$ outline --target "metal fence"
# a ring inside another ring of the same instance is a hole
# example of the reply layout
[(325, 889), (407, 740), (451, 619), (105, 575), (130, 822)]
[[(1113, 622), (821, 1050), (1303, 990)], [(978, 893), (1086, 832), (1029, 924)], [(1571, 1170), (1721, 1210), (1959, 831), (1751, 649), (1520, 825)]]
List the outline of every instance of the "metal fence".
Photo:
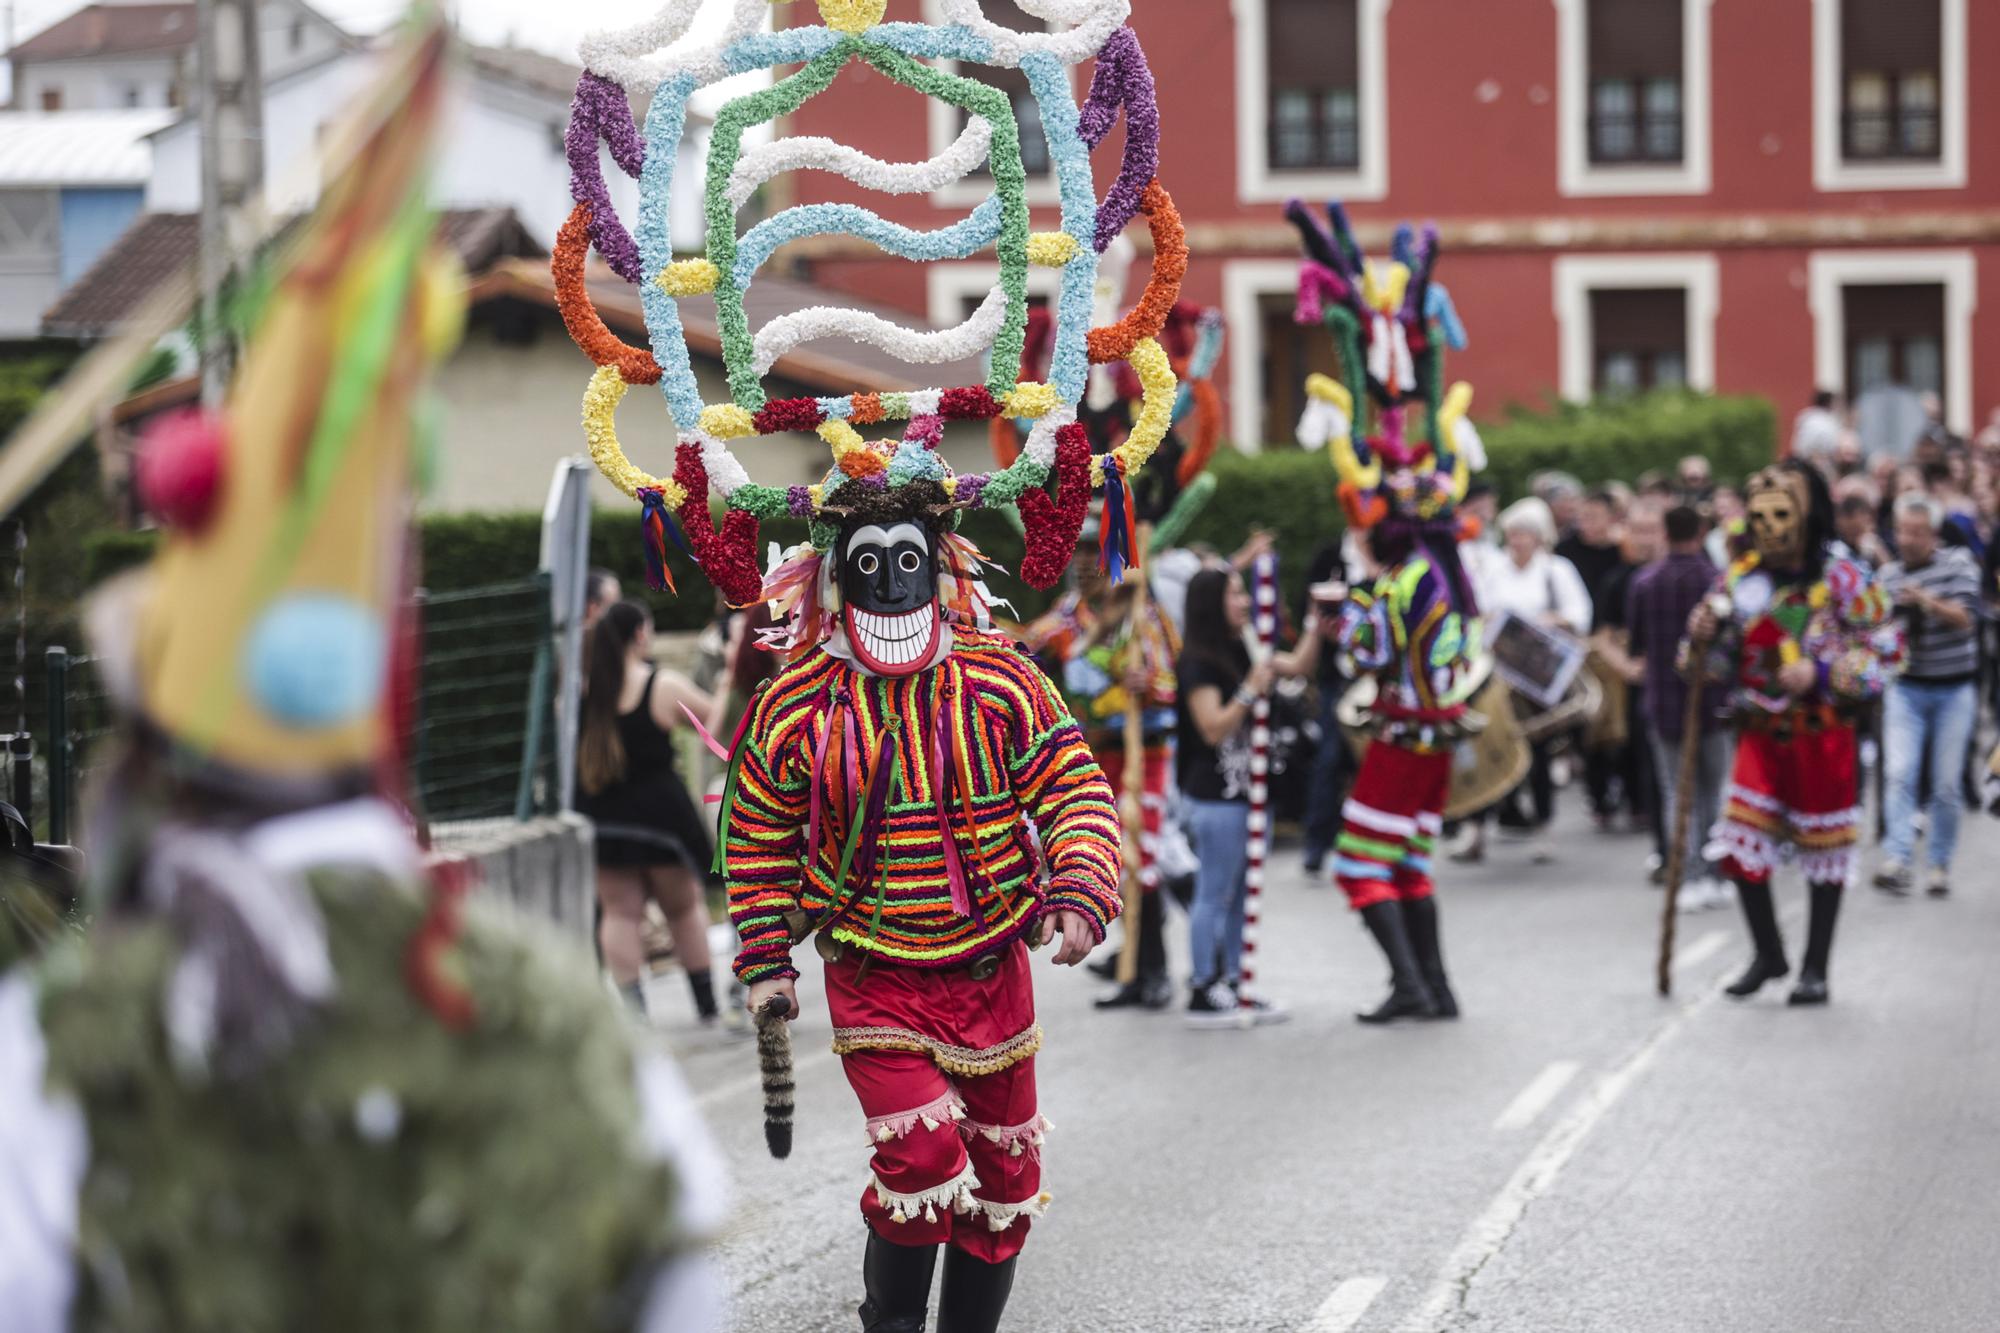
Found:
[(79, 830), (81, 793), (87, 789), (92, 766), (102, 758), (99, 743), (112, 731), (114, 718), (107, 696), (101, 687), (93, 657), (72, 654), (63, 646), (52, 646), (45, 651), (45, 736), (47, 807), (46, 833), (49, 843), (72, 844)]
[[(409, 795), (421, 819), (435, 821), (502, 817), (525, 818), (558, 810), (553, 689), (556, 674), (547, 577), (540, 575), (519, 581), (448, 593), (418, 593), (420, 636), (419, 687), (411, 740)], [(54, 646), (45, 655), (45, 705), (36, 711), (46, 757), (47, 837), (50, 842), (71, 843), (79, 831), (79, 801), (114, 720), (91, 658)]]
[(538, 577), (461, 591), (418, 595), (422, 641), (419, 698), (412, 745), (411, 797), (421, 818), (431, 821), (507, 816), (524, 818), (558, 809), (553, 730), (554, 657), (548, 578)]

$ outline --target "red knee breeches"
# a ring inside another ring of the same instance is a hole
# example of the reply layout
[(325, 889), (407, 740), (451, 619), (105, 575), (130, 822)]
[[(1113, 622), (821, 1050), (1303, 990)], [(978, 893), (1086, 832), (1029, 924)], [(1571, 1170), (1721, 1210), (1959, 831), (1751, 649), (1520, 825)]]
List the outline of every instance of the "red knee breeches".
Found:
[(861, 1210), (872, 1229), (895, 1244), (949, 1243), (988, 1263), (1002, 1262), (1021, 1251), (1032, 1219), (1045, 1211), (1049, 1197), (1041, 1191), (1040, 1154), (1046, 1123), (1038, 1112), (1033, 1057), (1042, 1035), (1033, 1015), (1026, 949), (1018, 942), (1007, 948), (998, 973), (981, 981), (965, 971), (923, 971), (877, 964), (862, 978), (852, 960), (828, 964), (827, 981), (837, 1051), (863, 1109), (873, 1153), (871, 1177), (862, 1193)]

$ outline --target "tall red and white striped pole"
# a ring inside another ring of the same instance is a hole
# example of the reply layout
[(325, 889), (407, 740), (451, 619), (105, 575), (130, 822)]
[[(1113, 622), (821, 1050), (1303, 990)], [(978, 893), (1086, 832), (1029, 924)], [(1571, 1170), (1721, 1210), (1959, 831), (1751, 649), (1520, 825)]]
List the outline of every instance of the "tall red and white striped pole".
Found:
[[(1248, 1022), (1255, 1015), (1257, 950), (1260, 940), (1260, 908), (1266, 856), (1270, 841), (1268, 782), (1271, 739), (1269, 693), (1258, 695), (1253, 703), (1251, 718), (1248, 835), (1242, 955), (1239, 990), (1239, 1010)], [(1258, 556), (1252, 564), (1252, 661), (1264, 662), (1275, 653), (1278, 633), (1277, 598), (1277, 555), (1269, 551)]]

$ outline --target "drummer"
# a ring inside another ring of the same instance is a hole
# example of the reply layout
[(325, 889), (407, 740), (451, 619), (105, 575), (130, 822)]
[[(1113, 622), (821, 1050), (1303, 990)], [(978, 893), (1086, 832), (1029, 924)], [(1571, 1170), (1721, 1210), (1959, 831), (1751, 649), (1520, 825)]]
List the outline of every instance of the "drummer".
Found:
[[(1589, 632), (1593, 616), (1591, 597), (1573, 563), (1553, 553), (1557, 533), (1552, 511), (1542, 499), (1530, 497), (1518, 501), (1500, 513), (1498, 523), (1502, 537), (1502, 557), (1483, 562), (1476, 591), (1484, 613), (1491, 618), (1502, 611), (1580, 638)], [(1517, 813), (1518, 792), (1499, 803), (1502, 826), (1519, 829), (1527, 839), (1531, 860), (1540, 865), (1555, 857), (1548, 830), (1554, 811), (1554, 785), (1549, 766), (1555, 736), (1533, 742), (1530, 770), (1524, 782), (1531, 809), (1525, 816)], [(1488, 811), (1465, 823), (1451, 854), (1456, 861), (1478, 861), (1484, 859), (1486, 822)]]

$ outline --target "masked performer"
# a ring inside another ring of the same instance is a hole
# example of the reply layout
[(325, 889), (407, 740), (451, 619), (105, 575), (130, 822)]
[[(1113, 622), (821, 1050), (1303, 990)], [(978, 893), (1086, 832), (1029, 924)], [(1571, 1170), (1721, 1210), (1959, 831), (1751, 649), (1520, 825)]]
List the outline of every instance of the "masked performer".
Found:
[[(1134, 953), (1128, 980), (1122, 958), (1112, 962), (1107, 975), (1123, 979), (1117, 990), (1097, 1002), (1097, 1007), (1164, 1009), (1172, 1000), (1157, 854), (1169, 799), (1177, 696), (1175, 664), (1180, 652), (1179, 635), (1153, 593), (1151, 569), (1117, 583), (1096, 550), (1080, 548), (1071, 572), (1074, 585), (1051, 610), (1024, 629), (1023, 640), (1061, 687), (1118, 799), (1126, 840), (1125, 871), (1134, 880), (1124, 916)], [(1219, 409), (1209, 377), (1222, 349), (1221, 315), (1181, 302), (1168, 318), (1162, 341), (1181, 380), (1174, 427), (1131, 495), (1148, 552), (1171, 548), (1214, 491), (1214, 478), (1203, 470), (1219, 439)], [(1126, 439), (1144, 407), (1143, 389), (1127, 364), (1095, 372), (1082, 419), (1094, 449), (1109, 451)], [(994, 421), (995, 452), (1006, 462), (1019, 447), (1014, 423)], [(1116, 284), (1100, 281), (1098, 319), (1115, 319)], [(1030, 322), (1030, 351), (1045, 344), (1052, 326), (1044, 312)], [(1181, 443), (1183, 414), (1192, 411), (1188, 446)], [(1114, 246), (1106, 257), (1109, 266), (1126, 246)], [(1138, 774), (1136, 790), (1127, 788), (1127, 772)]]
[[(676, 46), (693, 10), (589, 41), (569, 133), (575, 206), (552, 261), (569, 331), (598, 367), (584, 401), (593, 453), (611, 480), (641, 501), (650, 572), (664, 579), (669, 549), (680, 541), (732, 603), (773, 602), (788, 663), (758, 695), (728, 752), (720, 850), (742, 948), (735, 966), (755, 1008), (793, 993), (792, 949), (809, 935), (824, 957), (836, 1047), (862, 1105), (876, 1156), (861, 1205), (867, 1228), (865, 1328), (920, 1330), (941, 1243), (945, 1248), (940, 1328), (955, 1333), (997, 1328), (1031, 1218), (1041, 1212), (1035, 1018), (1024, 939), (1061, 936), (1057, 962), (1079, 962), (1119, 906), (1120, 831), (1109, 787), (1054, 687), (1026, 654), (986, 630), (977, 556), (954, 530), (967, 510), (1018, 508), (1027, 543), (1020, 576), (1041, 589), (1060, 581), (1094, 493), (1103, 503), (1102, 558), (1115, 576), (1134, 556), (1132, 483), (1171, 425), (1177, 384), (1162, 335), (1188, 261), (1183, 227), (1159, 179), (1158, 104), (1125, 0), (1063, 7), (1058, 31), (1012, 32), (965, 0), (947, 0), (948, 24), (883, 23), (885, 0), (819, 0), (817, 27), (795, 5), (783, 32), (759, 34), (751, 5), (719, 39)], [(784, 313), (752, 331), (744, 291), (780, 246), (819, 234), (848, 234), (916, 262), (996, 252), (994, 289), (961, 326), (907, 330), (870, 311), (826, 307)], [(932, 162), (880, 162), (824, 137), (746, 144), (745, 128), (785, 117), (853, 65), (966, 113), (965, 133)], [(987, 363), (979, 385), (773, 400), (763, 382), (801, 342), (858, 338), (909, 364)], [(675, 258), (669, 221), (688, 95), (736, 70), (804, 63), (766, 89), (737, 99), (708, 147), (705, 256)], [(1035, 100), (1063, 203), (1060, 230), (1031, 233), (1017, 104), (933, 60), (1021, 71)], [(671, 477), (648, 477), (621, 450), (612, 414), (630, 385), (658, 383), (680, 438)], [(1145, 294), (1117, 320), (1093, 328), (1090, 303), (1106, 248), (1141, 216), (1154, 239)], [(975, 172), (992, 195), (958, 225), (927, 233), (893, 225), (858, 200), (931, 189)], [(835, 462), (818, 485), (754, 484), (732, 441), (817, 431)], [(1139, 382), (1140, 410), (1117, 447), (1095, 452), (1079, 416), (1091, 367), (1125, 363)], [(999, 419), (1029, 425), (1017, 457), (989, 474), (953, 475), (937, 453), (948, 423)], [(584, 262), (592, 244), (643, 301), (651, 347), (625, 345), (593, 311)], [(712, 298), (729, 398), (703, 403), (677, 301)], [(794, 171), (799, 191), (823, 191), (822, 170), (848, 178), (839, 200), (783, 209), (740, 233), (733, 214), (775, 176)], [(1031, 264), (1058, 272), (1045, 379), (1024, 378)], [(804, 519), (810, 539), (760, 578), (756, 539), (762, 519)], [(640, 185), (639, 225), (627, 232), (601, 174), (599, 143)], [(1100, 199), (1089, 155), (1123, 122), (1119, 168)], [(1067, 68), (1094, 60), (1088, 99), (1078, 107)], [(626, 92), (653, 96), (643, 139), (632, 123)]]
[(1821, 1005), (1829, 999), (1827, 973), (1835, 927), (1860, 825), (1855, 717), (1860, 708), (1879, 698), (1901, 660), (1901, 642), (1886, 594), (1858, 562), (1828, 550), (1834, 537), (1830, 496), (1816, 470), (1790, 460), (1754, 475), (1745, 488), (1748, 531), (1755, 548), (1731, 564), (1714, 594), (1693, 614), (1682, 650), (1684, 670), (1703, 649), (1705, 677), (1730, 683), (1739, 741), (1726, 806), (1708, 849), (1736, 887), (1755, 950), (1754, 962), (1726, 993), (1743, 999), (1790, 971), (1770, 887), (1771, 874), (1784, 861), (1796, 859), (1811, 886), (1807, 945), (1791, 1005)]
[(382, 794), (402, 770), (398, 739), (408, 715), (405, 533), (424, 373), (455, 337), (460, 282), (442, 264), (418, 189), (430, 130), (441, 112), (445, 29), (434, 23), (392, 57), (352, 170), (336, 177), (273, 280), (222, 417), (174, 421), (142, 445), (139, 491), (168, 529), (158, 561), (93, 607), (93, 634), (106, 687), (129, 710), (86, 834), (93, 916), (81, 942), (59, 946), (42, 972), (0, 974), (0, 1321), (13, 1333), (122, 1329), (641, 1329), (656, 1333), (717, 1327), (720, 1283), (694, 1260), (696, 1239), (719, 1225), (718, 1163), (671, 1065), (638, 1045), (580, 946), (560, 947), (425, 874), (405, 815)]
[[(1443, 389), (1443, 350), (1465, 345), (1449, 296), (1431, 277), (1438, 253), (1435, 233), (1399, 229), (1391, 261), (1364, 260), (1339, 205), (1330, 206), (1331, 233), (1296, 202), (1287, 210), (1307, 247), (1299, 290), (1299, 322), (1326, 324), (1339, 352), (1345, 381), (1314, 375), (1298, 432), (1303, 446), (1330, 448), (1340, 478), (1339, 497), (1350, 527), (1363, 533), (1381, 573), (1371, 587), (1353, 590), (1335, 623), (1335, 641), (1377, 684), (1369, 746), (1343, 811), (1334, 876), (1390, 963), (1392, 992), (1377, 1009), (1356, 1015), (1363, 1023), (1456, 1016), (1458, 1008), (1444, 969), (1431, 864), (1450, 782), (1454, 747), (1469, 725), (1466, 706), (1478, 636), (1477, 605), (1456, 553), (1464, 533), (1454, 507), (1485, 456), (1466, 414), (1472, 391), (1462, 383)], [(1363, 440), (1353, 439), (1354, 412), (1373, 402), (1376, 431)]]

